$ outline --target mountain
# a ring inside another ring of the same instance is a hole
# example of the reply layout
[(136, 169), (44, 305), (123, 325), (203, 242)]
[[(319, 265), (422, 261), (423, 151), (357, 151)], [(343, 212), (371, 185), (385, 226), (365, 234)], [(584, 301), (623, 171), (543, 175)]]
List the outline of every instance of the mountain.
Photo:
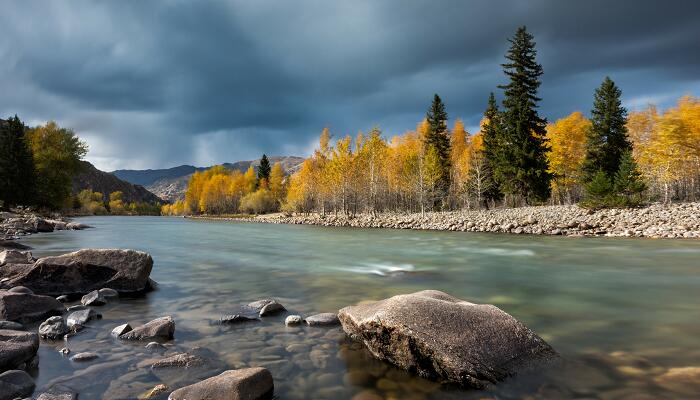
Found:
[[(212, 167), (196, 167), (188, 165), (179, 166), (167, 169), (145, 170), (118, 170), (111, 173), (126, 181), (143, 185), (151, 192), (163, 199), (172, 202), (183, 199), (190, 176), (197, 171), (204, 171)], [(289, 156), (273, 156), (269, 158), (271, 165), (279, 161), (287, 174), (294, 173), (305, 159), (301, 157)], [(256, 170), (260, 160), (239, 161), (232, 163), (227, 163), (221, 164), (228, 169), (244, 172), (252, 165)]]
[(73, 177), (72, 186), (72, 191), (75, 194), (85, 189), (103, 193), (106, 202), (110, 193), (120, 191), (123, 193), (123, 200), (128, 203), (135, 202), (157, 203), (162, 204), (163, 200), (140, 185), (125, 181), (110, 173), (99, 170), (90, 163), (86, 161), (81, 161), (83, 166), (82, 171)]

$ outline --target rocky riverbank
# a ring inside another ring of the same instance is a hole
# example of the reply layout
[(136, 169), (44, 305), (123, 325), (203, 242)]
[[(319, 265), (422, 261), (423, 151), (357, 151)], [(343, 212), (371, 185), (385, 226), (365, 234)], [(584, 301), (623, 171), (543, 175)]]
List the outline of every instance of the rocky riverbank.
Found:
[[(231, 220), (283, 224), (301, 224), (344, 227), (381, 228), (481, 232), (521, 234), (580, 236), (634, 237), (661, 238), (700, 238), (700, 202), (677, 204), (653, 204), (643, 208), (588, 210), (574, 205), (556, 206), (541, 206), (501, 209), (415, 214), (385, 213), (376, 215), (364, 214), (353, 216), (326, 214), (297, 214), (293, 215), (279, 214), (262, 215), (248, 218), (236, 218)], [(216, 218), (214, 217), (195, 217), (199, 218)]]
[(19, 211), (13, 211), (11, 212), (0, 212), (0, 250), (4, 248), (22, 248), (22, 245), (12, 241), (23, 236), (39, 233), (51, 232), (61, 230), (81, 230), (89, 227), (87, 225), (70, 221), (60, 216), (56, 216), (49, 218), (44, 217), (34, 213)]

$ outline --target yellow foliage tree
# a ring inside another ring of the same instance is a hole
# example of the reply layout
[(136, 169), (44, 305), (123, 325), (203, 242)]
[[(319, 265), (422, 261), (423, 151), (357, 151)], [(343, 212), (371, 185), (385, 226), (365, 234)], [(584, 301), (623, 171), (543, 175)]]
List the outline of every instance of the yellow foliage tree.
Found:
[(559, 202), (571, 203), (580, 197), (580, 176), (581, 166), (584, 159), (587, 133), (591, 126), (591, 122), (582, 113), (577, 111), (547, 126), (547, 136), (551, 149), (549, 153), (549, 171), (555, 175), (552, 181), (553, 197)]

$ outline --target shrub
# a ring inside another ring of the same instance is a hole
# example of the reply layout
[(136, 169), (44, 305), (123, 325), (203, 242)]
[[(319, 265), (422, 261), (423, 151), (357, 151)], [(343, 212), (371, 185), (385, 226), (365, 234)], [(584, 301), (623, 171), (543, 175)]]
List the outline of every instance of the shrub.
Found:
[(271, 191), (267, 189), (260, 189), (252, 193), (245, 195), (241, 200), (240, 211), (244, 213), (258, 214), (277, 211), (278, 207), (278, 203)]

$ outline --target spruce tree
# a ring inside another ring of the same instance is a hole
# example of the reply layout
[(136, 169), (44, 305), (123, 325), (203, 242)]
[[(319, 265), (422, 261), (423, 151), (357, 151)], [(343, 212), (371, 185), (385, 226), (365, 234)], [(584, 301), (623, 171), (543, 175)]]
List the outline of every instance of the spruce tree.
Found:
[(631, 151), (627, 151), (621, 155), (619, 168), (615, 175), (613, 190), (617, 194), (619, 205), (630, 207), (631, 206), (636, 206), (642, 203), (642, 194), (647, 188), (638, 169), (636, 162), (633, 157)]
[(504, 90), (503, 111), (501, 115), (502, 149), (509, 162), (498, 166), (497, 170), (503, 178), (502, 183), (508, 193), (521, 197), (528, 203), (548, 200), (550, 193), (550, 183), (552, 176), (548, 169), (546, 133), (546, 120), (540, 117), (537, 112), (538, 103), (541, 99), (536, 95), (540, 84), (539, 78), (543, 72), (541, 65), (536, 62), (536, 54), (534, 38), (524, 27), (519, 27), (513, 39), (509, 40), (511, 46), (506, 56), (508, 62), (502, 65), (504, 72), (510, 79), (508, 85), (498, 86)]
[(444, 197), (447, 193), (450, 183), (450, 139), (448, 133), (447, 122), (448, 116), (445, 110), (444, 103), (436, 93), (431, 105), (427, 112), (426, 117), (429, 125), (429, 129), (425, 139), (426, 155), (430, 149), (434, 149), (437, 159), (439, 168), (436, 189), (440, 198)]
[(593, 109), (591, 113), (591, 128), (587, 137), (586, 154), (582, 167), (583, 182), (589, 182), (599, 170), (605, 173), (611, 181), (619, 169), (622, 155), (632, 150), (632, 145), (627, 136), (626, 120), (627, 112), (621, 104), (621, 91), (610, 78), (606, 77), (601, 85), (595, 92)]
[(268, 159), (266, 155), (264, 154), (263, 153), (258, 170), (257, 175), (258, 182), (264, 180), (269, 183), (269, 179), (271, 171), (271, 167)]
[(16, 205), (33, 205), (35, 198), (36, 172), (33, 157), (25, 136), (25, 126), (16, 115), (6, 121), (0, 121), (0, 200), (5, 208)]
[(484, 124), (482, 127), (483, 151), (484, 161), (483, 170), (485, 185), (483, 185), (489, 189), (483, 193), (486, 200), (500, 200), (502, 196), (500, 181), (499, 177), (504, 169), (499, 167), (508, 163), (507, 155), (501, 145), (500, 130), (500, 115), (493, 91), (489, 96), (487, 109), (484, 114)]

